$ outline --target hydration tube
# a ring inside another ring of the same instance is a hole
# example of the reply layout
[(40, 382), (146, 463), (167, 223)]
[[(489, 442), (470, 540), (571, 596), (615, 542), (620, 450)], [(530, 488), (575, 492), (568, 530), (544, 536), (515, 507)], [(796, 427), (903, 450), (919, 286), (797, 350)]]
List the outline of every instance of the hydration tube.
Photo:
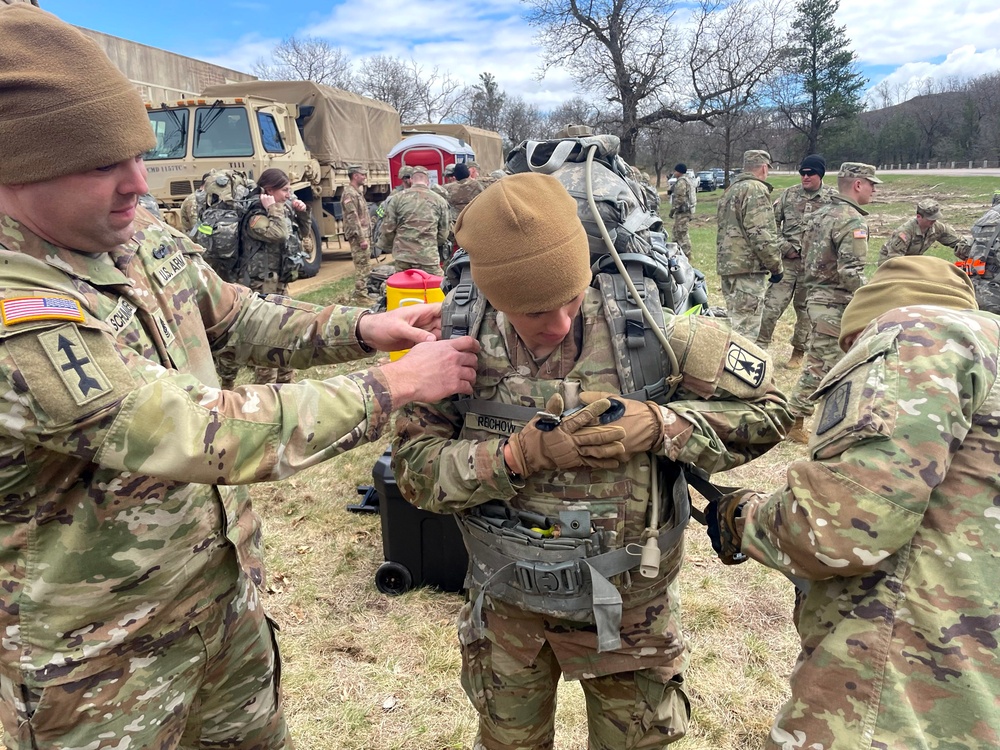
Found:
[[(664, 399), (669, 401), (682, 379), (678, 362), (666, 336), (644, 303), (629, 275), (616, 249), (596, 204), (593, 193), (592, 174), (593, 157), (597, 149), (597, 145), (591, 145), (587, 152), (585, 176), (586, 195), (590, 209), (603, 239), (630, 294), (640, 310), (645, 321), (659, 341), (670, 363), (671, 374), (665, 377), (667, 388)], [(653, 524), (659, 523), (660, 513), (660, 497), (656, 461), (650, 465), (651, 477), (650, 487), (652, 499), (649, 525), (644, 532), (645, 542), (642, 549), (640, 564), (640, 574), (647, 578), (654, 578), (658, 573), (661, 554), (657, 543), (657, 529)]]

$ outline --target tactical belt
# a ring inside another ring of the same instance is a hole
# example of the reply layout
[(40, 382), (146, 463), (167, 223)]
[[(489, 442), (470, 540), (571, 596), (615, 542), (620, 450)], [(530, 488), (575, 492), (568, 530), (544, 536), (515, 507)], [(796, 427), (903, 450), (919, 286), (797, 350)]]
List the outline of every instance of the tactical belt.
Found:
[[(598, 653), (621, 649), (620, 633), (623, 603), (621, 593), (608, 579), (640, 566), (641, 545), (637, 543), (591, 556), (587, 553), (595, 546), (591, 537), (538, 539), (524, 531), (491, 523), (473, 514), (458, 517), (471, 560), (470, 570), (471, 582), (480, 590), (473, 605), (472, 626), (475, 637), (482, 638), (482, 609), (485, 595), (537, 612), (569, 614), (580, 611), (591, 611), (597, 628)], [(673, 486), (673, 525), (662, 528), (656, 538), (661, 557), (679, 545), (691, 514), (689, 497), (684, 476), (681, 472)]]

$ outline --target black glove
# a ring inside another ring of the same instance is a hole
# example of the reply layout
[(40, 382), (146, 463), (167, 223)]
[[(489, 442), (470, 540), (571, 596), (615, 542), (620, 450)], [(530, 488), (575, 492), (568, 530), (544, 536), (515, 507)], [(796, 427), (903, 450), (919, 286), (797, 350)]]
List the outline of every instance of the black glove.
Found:
[(675, 209), (672, 208), (669, 212), (669, 218), (674, 218), (675, 214)]
[(772, 273), (769, 279), (769, 283), (776, 284), (780, 282), (783, 278), (783, 272), (772, 272)]
[(747, 558), (741, 551), (741, 534), (737, 531), (736, 519), (740, 516), (746, 498), (753, 491), (741, 489), (710, 502), (705, 508), (706, 530), (714, 550), (724, 564), (731, 565), (744, 562)]

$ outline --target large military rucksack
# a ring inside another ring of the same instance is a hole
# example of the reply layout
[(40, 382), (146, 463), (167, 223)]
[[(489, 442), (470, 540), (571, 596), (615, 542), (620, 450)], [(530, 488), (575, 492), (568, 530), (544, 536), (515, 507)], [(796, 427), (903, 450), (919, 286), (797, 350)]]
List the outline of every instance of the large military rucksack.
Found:
[[(623, 383), (633, 392), (651, 400), (663, 400), (671, 390), (667, 381), (672, 369), (668, 354), (627, 288), (625, 275), (632, 281), (661, 332), (665, 329), (664, 309), (676, 314), (714, 314), (709, 308), (704, 274), (693, 268), (677, 244), (668, 242), (660, 217), (647, 210), (642, 189), (632, 178), (632, 169), (618, 154), (619, 138), (609, 135), (564, 138), (540, 142), (526, 141), (509, 153), (506, 168), (510, 174), (531, 171), (553, 175), (578, 202), (578, 214), (588, 236), (594, 278), (591, 285), (602, 290)], [(442, 337), (477, 334), (486, 304), (473, 284), (467, 255), (460, 249), (447, 268), (445, 290), (455, 289), (443, 307)], [(591, 209), (587, 186), (588, 171), (594, 203), (626, 272), (623, 276), (608, 249), (601, 228)]]
[(225, 281), (234, 282), (239, 280), (241, 222), (250, 204), (250, 195), (256, 185), (243, 171), (231, 170), (213, 170), (206, 181), (205, 190), (205, 205), (201, 212), (194, 234), (196, 241), (205, 248), (204, 258)]

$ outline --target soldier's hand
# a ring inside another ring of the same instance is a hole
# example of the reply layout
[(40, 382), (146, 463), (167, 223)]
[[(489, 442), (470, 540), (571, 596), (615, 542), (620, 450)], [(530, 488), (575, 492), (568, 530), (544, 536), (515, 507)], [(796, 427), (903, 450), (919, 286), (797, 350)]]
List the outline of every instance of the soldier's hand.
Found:
[(402, 358), (379, 367), (388, 384), (393, 410), (413, 401), (435, 402), (455, 394), (471, 395), (476, 378), (477, 355), (480, 345), (473, 337), (465, 337), (420, 343), (414, 346)]
[[(601, 399), (563, 418), (553, 429), (539, 429), (540, 415), (535, 417), (519, 432), (511, 435), (506, 446), (505, 456), (512, 471), (521, 476), (528, 476), (542, 470), (572, 469), (584, 467), (608, 469), (617, 468), (625, 459), (624, 447), (621, 441), (625, 435), (625, 430), (616, 424), (600, 425), (600, 415), (612, 406), (607, 399)], [(563, 411), (563, 398), (556, 393), (546, 404), (546, 411), (559, 416)]]
[(671, 208), (671, 209), (669, 212), (669, 218), (674, 218), (675, 213), (675, 209)]
[(638, 454), (657, 450), (662, 445), (664, 434), (664, 419), (660, 407), (652, 401), (645, 402), (632, 399), (622, 398), (619, 394), (585, 391), (580, 394), (581, 402), (585, 404), (595, 403), (602, 399), (612, 400), (620, 405), (624, 412), (613, 422), (625, 429), (624, 445), (626, 457), (630, 458)]
[(710, 502), (705, 508), (706, 530), (714, 550), (724, 564), (731, 565), (744, 562), (747, 558), (741, 551), (742, 536), (737, 526), (737, 518), (741, 517), (747, 496), (754, 494), (752, 490), (741, 489)]
[(274, 205), (276, 201), (274, 197), (270, 195), (265, 193), (261, 193), (260, 197), (260, 201), (262, 208), (267, 209)]
[(292, 199), (292, 205), (293, 209), (298, 212), (302, 212), (306, 210), (307, 207), (305, 203), (299, 199)]
[(783, 272), (772, 272), (769, 278), (769, 283), (774, 284), (780, 283), (783, 278)]
[(441, 334), (441, 302), (428, 304), (406, 305), (384, 313), (364, 315), (359, 322), (359, 334), (366, 344), (379, 351), (397, 351), (409, 348), (420, 342), (436, 340)]

